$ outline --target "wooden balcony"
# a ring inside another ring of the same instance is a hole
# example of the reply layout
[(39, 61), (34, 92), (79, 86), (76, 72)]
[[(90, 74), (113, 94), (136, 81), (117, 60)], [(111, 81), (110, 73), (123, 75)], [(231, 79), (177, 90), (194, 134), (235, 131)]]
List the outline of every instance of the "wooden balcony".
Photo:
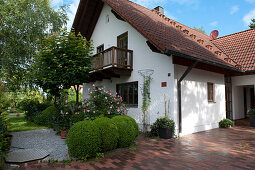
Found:
[(118, 78), (121, 76), (130, 76), (133, 69), (133, 51), (116, 47), (112, 47), (100, 53), (93, 56), (92, 65), (91, 69), (92, 67), (90, 82), (100, 81), (104, 79), (109, 79), (114, 78), (112, 77)]

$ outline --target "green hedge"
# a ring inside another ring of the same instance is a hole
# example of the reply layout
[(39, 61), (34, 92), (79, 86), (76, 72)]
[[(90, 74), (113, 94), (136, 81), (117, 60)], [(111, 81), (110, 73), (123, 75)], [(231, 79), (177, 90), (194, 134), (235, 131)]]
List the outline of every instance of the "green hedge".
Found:
[(97, 153), (109, 151), (114, 149), (118, 147), (122, 147), (121, 148), (130, 146), (133, 143), (139, 132), (138, 130), (138, 126), (134, 119), (130, 117), (126, 116), (117, 116), (112, 118), (112, 119), (105, 117), (98, 118), (94, 120), (87, 120), (79, 122), (72, 126), (68, 134), (67, 139), (67, 145), (70, 153), (72, 157), (83, 159), (92, 158), (90, 157), (95, 157)]
[(49, 107), (44, 110), (44, 111), (36, 113), (38, 114), (36, 115), (35, 116), (34, 121), (37, 125), (41, 125), (51, 127), (53, 127), (54, 121), (54, 120), (56, 117), (58, 113), (58, 111), (56, 107), (52, 106)]
[(112, 118), (113, 123), (117, 126), (119, 134), (119, 137), (118, 146), (121, 148), (130, 146), (134, 141), (138, 133), (136, 128), (132, 120), (131, 119), (133, 118), (128, 118), (128, 116), (117, 116)]
[(97, 118), (94, 122), (98, 127), (100, 130), (102, 142), (101, 147), (100, 146), (102, 152), (110, 151), (116, 149), (117, 147), (119, 137), (118, 130), (117, 126), (113, 123), (111, 119), (104, 117), (100, 118)]
[(66, 142), (67, 142), (68, 149), (72, 157), (83, 159), (91, 158), (96, 156), (96, 153), (100, 152), (100, 146), (102, 142), (101, 137), (100, 130), (96, 124), (92, 121), (81, 121), (72, 126), (68, 134)]

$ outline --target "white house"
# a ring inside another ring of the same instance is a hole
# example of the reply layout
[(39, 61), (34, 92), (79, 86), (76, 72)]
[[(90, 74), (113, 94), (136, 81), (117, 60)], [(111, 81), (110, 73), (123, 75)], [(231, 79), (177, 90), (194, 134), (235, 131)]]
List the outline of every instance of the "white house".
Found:
[(157, 118), (167, 115), (176, 122), (176, 131), (181, 135), (193, 133), (218, 127), (219, 121), (226, 117), (234, 120), (245, 118), (247, 110), (251, 109), (254, 105), (255, 63), (255, 29), (246, 30), (246, 31), (212, 40), (210, 37), (184, 25), (166, 17), (163, 13), (163, 8), (159, 7), (152, 10), (143, 7), (127, 0), (81, 0), (76, 15), (73, 26), (77, 32), (81, 32), (86, 38), (92, 40), (95, 47), (95, 58), (90, 82), (84, 83), (83, 93), (84, 97), (88, 96), (88, 89), (94, 84), (98, 87), (103, 87), (112, 91), (116, 91), (123, 97), (125, 102), (129, 108), (128, 114), (134, 118), (139, 124), (141, 129), (143, 124), (142, 103), (143, 98), (142, 91), (144, 80), (143, 75), (149, 75), (152, 79), (150, 86), (151, 103), (146, 118), (146, 124), (153, 124)]

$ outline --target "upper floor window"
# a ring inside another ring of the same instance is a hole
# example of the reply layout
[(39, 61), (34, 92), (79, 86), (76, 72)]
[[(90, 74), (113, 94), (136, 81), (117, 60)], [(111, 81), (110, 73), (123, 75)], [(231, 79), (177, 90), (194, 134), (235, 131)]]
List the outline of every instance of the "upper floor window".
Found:
[(208, 98), (208, 102), (214, 102), (214, 84), (209, 82), (207, 84)]
[(97, 47), (97, 54), (103, 52), (104, 50), (104, 44)]
[(128, 32), (125, 33), (117, 37), (117, 47), (119, 48), (128, 49)]
[(122, 98), (124, 103), (129, 105), (130, 106), (137, 106), (138, 104), (138, 82), (130, 82), (132, 83), (118, 84), (117, 85), (117, 90), (118, 96), (119, 94)]

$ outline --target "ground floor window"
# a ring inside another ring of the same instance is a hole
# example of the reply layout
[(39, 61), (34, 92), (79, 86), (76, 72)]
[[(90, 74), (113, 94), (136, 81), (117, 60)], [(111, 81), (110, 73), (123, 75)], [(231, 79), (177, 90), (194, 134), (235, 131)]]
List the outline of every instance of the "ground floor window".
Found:
[(214, 84), (209, 82), (207, 83), (208, 95), (208, 102), (214, 102)]
[(118, 95), (119, 95), (123, 98), (123, 102), (128, 105), (131, 106), (138, 106), (138, 82), (130, 82), (132, 83), (117, 84), (116, 88), (117, 90)]

